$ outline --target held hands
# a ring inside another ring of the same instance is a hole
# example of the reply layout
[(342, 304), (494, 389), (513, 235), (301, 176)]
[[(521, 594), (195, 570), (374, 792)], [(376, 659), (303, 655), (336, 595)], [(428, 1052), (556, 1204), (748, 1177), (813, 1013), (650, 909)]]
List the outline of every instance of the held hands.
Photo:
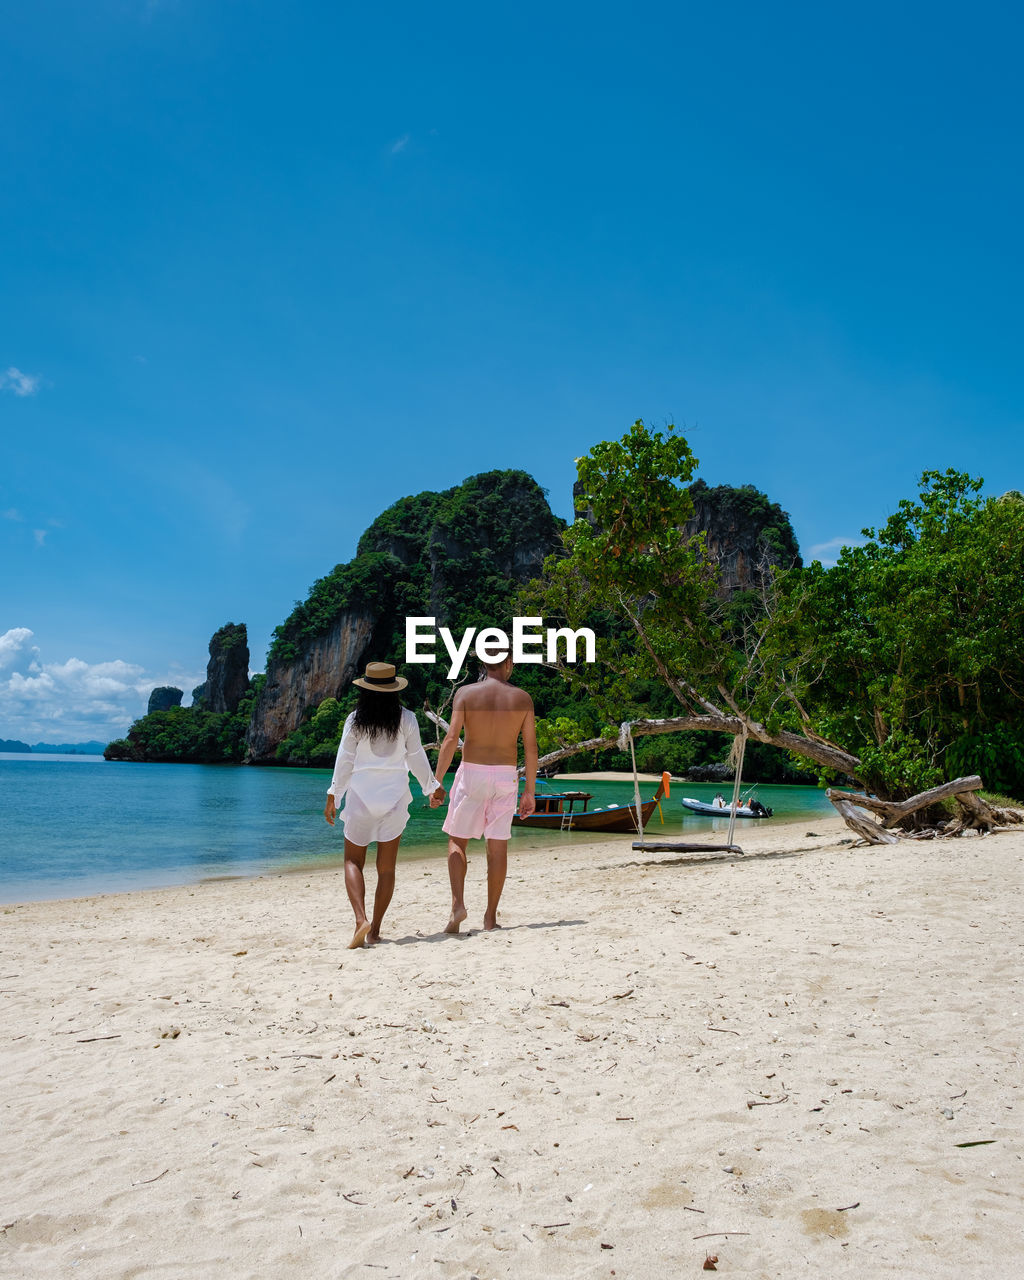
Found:
[(530, 791), (524, 791), (521, 795), (518, 813), (521, 818), (528, 817), (534, 813), (536, 806), (534, 793)]
[(430, 806), (432, 809), (440, 806), (446, 798), (447, 794), (443, 786), (439, 785), (430, 797)]
[(328, 795), (327, 798), (324, 811), (324, 816), (328, 824), (333, 827), (335, 824), (336, 807), (333, 795)]

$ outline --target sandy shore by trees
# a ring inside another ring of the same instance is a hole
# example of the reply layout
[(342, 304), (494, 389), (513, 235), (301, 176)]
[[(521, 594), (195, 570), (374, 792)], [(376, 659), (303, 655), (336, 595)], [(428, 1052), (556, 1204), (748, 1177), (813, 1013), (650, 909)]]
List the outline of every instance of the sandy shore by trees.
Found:
[(838, 819), (744, 832), (745, 857), (634, 854), (627, 839), (512, 856), (499, 933), (482, 934), (483, 858), (473, 858), (467, 892), (472, 931), (454, 940), (441, 934), (448, 906), (445, 866), (435, 861), (403, 863), (384, 945), (347, 953), (352, 922), (338, 871), (2, 908), (3, 1195), (0, 1274), (24, 1277), (481, 1277), (674, 1277), (699, 1274), (709, 1253), (722, 1274), (955, 1278), (1024, 1272), (1020, 1071), (1024, 837), (1014, 834), (878, 848), (852, 848)]
[[(547, 780), (548, 784), (552, 786), (563, 782), (592, 781), (633, 782), (633, 774), (628, 771), (603, 770), (586, 772), (575, 771), (564, 774), (559, 774)], [(638, 772), (638, 780), (642, 783), (658, 783), (661, 779), (661, 775), (656, 773)]]

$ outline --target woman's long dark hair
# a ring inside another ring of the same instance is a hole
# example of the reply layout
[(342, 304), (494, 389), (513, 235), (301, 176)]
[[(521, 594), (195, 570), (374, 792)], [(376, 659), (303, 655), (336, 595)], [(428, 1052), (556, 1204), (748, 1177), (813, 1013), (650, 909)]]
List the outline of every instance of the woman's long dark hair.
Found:
[(358, 685), (358, 699), (355, 711), (354, 728), (372, 741), (382, 738), (387, 741), (394, 741), (397, 736), (401, 722), (402, 706), (397, 692), (384, 692), (366, 689)]

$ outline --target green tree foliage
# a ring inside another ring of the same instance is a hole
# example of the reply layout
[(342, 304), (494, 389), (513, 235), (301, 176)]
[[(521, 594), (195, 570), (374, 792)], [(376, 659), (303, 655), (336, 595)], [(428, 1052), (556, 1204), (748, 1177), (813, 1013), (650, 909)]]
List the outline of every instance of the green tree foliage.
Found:
[[(775, 563), (800, 564), (799, 552), (787, 514), (752, 486), (710, 488), (701, 481), (691, 482), (698, 463), (684, 438), (670, 426), (663, 435), (637, 421), (621, 441), (603, 442), (578, 461), (580, 517), (563, 537), (563, 548), (546, 561), (544, 579), (524, 591), (520, 609), (577, 626), (592, 626), (598, 637), (598, 669), (571, 671), (573, 698), (592, 708), (586, 727), (594, 737), (602, 722), (707, 713), (744, 667), (743, 645), (765, 612), (763, 591), (722, 592), (714, 556), (708, 551), (705, 528), (754, 530), (763, 555), (756, 577), (770, 579)], [(646, 738), (636, 743), (638, 765), (646, 769), (684, 772), (693, 765), (723, 760), (730, 746), (719, 733), (695, 733), (687, 736)], [(765, 781), (806, 781), (809, 775), (775, 747), (762, 743), (751, 753), (749, 776)], [(610, 751), (601, 757), (603, 767), (629, 767), (629, 756)]]
[(924, 472), (917, 500), (903, 500), (881, 530), (865, 529), (866, 545), (843, 549), (837, 564), (827, 569), (818, 564), (780, 579), (777, 610), (762, 650), (769, 676), (758, 702), (767, 715), (773, 687), (786, 689), (785, 715), (798, 705), (810, 716), (817, 730), (862, 757), (861, 780), (885, 796), (908, 794), (963, 771), (979, 771), (989, 787), (1021, 789), (1020, 746), (1017, 730), (1024, 704), (1024, 503), (980, 497), (982, 481), (952, 470)]
[(579, 625), (607, 610), (630, 629), (605, 628), (599, 649), (604, 663), (597, 681), (605, 718), (642, 718), (644, 682), (657, 677), (689, 719), (705, 716), (727, 732), (744, 725), (759, 744), (781, 746), (829, 771), (850, 772), (882, 796), (907, 796), (941, 779), (953, 763), (992, 757), (1000, 779), (1016, 776), (1012, 726), (1020, 717), (1024, 688), (1024, 506), (1011, 495), (987, 501), (979, 497), (982, 482), (953, 471), (924, 473), (918, 501), (905, 501), (880, 531), (866, 530), (867, 545), (844, 550), (836, 567), (795, 567), (772, 574), (761, 599), (721, 601), (702, 538), (684, 535), (692, 497), (686, 487), (697, 462), (680, 435), (651, 431), (638, 421), (621, 441), (600, 444), (578, 463), (581, 487), (594, 519), (579, 519), (565, 536), (565, 552), (548, 559), (544, 581), (530, 591), (530, 602)]
[(133, 724), (126, 739), (111, 743), (104, 753), (107, 759), (158, 762), (195, 762), (208, 763), (237, 762), (241, 757), (241, 738), (234, 739), (227, 722), (232, 717), (190, 708), (175, 707), (166, 710), (153, 712)]
[(946, 772), (957, 775), (979, 774), (991, 791), (1006, 796), (1024, 797), (1024, 736), (1005, 722), (986, 732), (965, 734), (955, 740), (949, 747), (946, 758)]
[(347, 714), (354, 708), (356, 697), (353, 691), (340, 701), (333, 698), (324, 699), (319, 705), (296, 730), (280, 743), (276, 752), (276, 759), (283, 764), (300, 764), (312, 766), (327, 767), (333, 764)]
[(126, 738), (112, 741), (103, 752), (106, 759), (139, 762), (240, 763), (243, 757), (245, 736), (254, 703), (265, 682), (265, 676), (259, 675), (253, 681), (234, 714), (213, 713), (198, 707), (176, 707), (150, 713), (134, 722)]
[[(686, 536), (685, 527), (694, 510), (688, 483), (698, 463), (684, 438), (669, 427), (665, 436), (637, 421), (621, 441), (600, 443), (577, 462), (580, 485), (590, 515), (578, 519), (563, 537), (564, 548), (546, 560), (544, 580), (524, 592), (523, 607), (574, 626), (591, 625), (598, 636), (599, 670), (581, 675), (606, 721), (665, 714), (651, 706), (653, 687), (669, 690), (676, 704), (687, 699), (676, 678), (683, 670), (713, 687), (730, 658), (721, 644), (716, 569), (706, 556), (704, 535)], [(697, 696), (688, 699), (694, 709), (703, 705)]]

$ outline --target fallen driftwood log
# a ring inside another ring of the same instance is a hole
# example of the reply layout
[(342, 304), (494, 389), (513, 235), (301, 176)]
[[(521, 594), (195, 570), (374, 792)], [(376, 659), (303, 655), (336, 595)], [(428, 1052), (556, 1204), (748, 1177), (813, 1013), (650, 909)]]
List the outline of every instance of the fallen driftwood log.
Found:
[(848, 798), (848, 793), (837, 792), (830, 788), (826, 793), (828, 797), (848, 826), (869, 843), (878, 844), (884, 843), (891, 844), (898, 843), (898, 836), (872, 820), (871, 815)]
[(955, 796), (962, 813), (951, 830), (947, 825), (946, 834), (959, 835), (969, 829), (976, 829), (985, 833), (1010, 826), (1024, 823), (1024, 814), (1021, 810), (992, 805), (976, 795), (969, 793)]
[[(896, 843), (900, 837), (916, 839), (948, 838), (961, 835), (968, 830), (976, 830), (984, 834), (1009, 826), (1024, 823), (1024, 811), (991, 805), (975, 793), (984, 786), (980, 776), (972, 775), (950, 781), (901, 801), (889, 801), (865, 794), (827, 789), (826, 794), (848, 826), (869, 843)], [(955, 799), (959, 809), (959, 816), (938, 824), (913, 831), (894, 832), (891, 828), (924, 809), (950, 798)], [(878, 815), (880, 822), (873, 821), (871, 813)]]
[(901, 801), (886, 801), (866, 794), (837, 791), (830, 788), (825, 792), (834, 805), (839, 797), (864, 809), (870, 810), (883, 818), (882, 827), (891, 828), (903, 819), (928, 806), (963, 793), (970, 793), (981, 789), (983, 784), (979, 775), (958, 778)]

